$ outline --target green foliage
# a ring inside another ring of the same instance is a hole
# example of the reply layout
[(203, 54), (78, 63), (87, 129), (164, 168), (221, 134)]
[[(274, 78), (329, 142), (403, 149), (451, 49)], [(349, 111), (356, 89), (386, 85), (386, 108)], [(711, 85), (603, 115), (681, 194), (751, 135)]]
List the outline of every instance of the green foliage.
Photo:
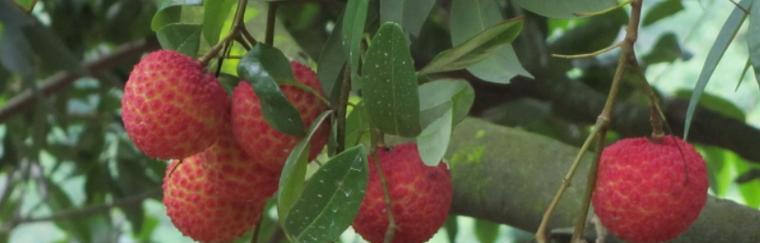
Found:
[(421, 119), (424, 129), (417, 138), (418, 149), (421, 157), (424, 163), (430, 166), (436, 166), (443, 158), (447, 150), (452, 130), (456, 124), (464, 119), (474, 101), (475, 97), (474, 89), (465, 80), (440, 80), (426, 83), (420, 86), (420, 95), (421, 99), (420, 106)]
[(648, 11), (646, 15), (642, 20), (641, 25), (646, 27), (658, 21), (673, 15), (679, 12), (684, 9), (683, 4), (682, 6), (681, 0), (666, 0), (659, 2)]
[(358, 210), (366, 188), (368, 175), (367, 156), (363, 146), (357, 145), (337, 155), (320, 168), (308, 181), (300, 197), (295, 203), (285, 219), (284, 228), (290, 239), (295, 242), (326, 242), (335, 240), (352, 222)]
[(202, 26), (197, 24), (174, 23), (163, 26), (157, 33), (157, 37), (162, 47), (165, 49), (175, 50), (191, 57), (195, 57), (199, 47), (202, 28)]
[[(451, 17), (451, 36), (452, 44), (456, 46), (460, 45), (485, 34), (487, 29), (493, 29), (492, 26), (498, 25), (504, 21), (499, 9), (499, 5), (493, 0), (477, 0), (473, 1), (457, 0), (452, 2)], [(518, 75), (532, 78), (532, 75), (525, 70), (521, 65), (513, 48), (510, 44), (497, 47), (493, 46), (494, 50), (489, 51), (488, 56), (479, 57), (483, 60), (473, 61), (472, 65), (468, 65), (468, 70), (474, 75), (483, 80), (497, 83), (509, 83), (510, 79)], [(518, 35), (522, 27), (521, 21), (518, 28), (507, 31), (516, 31), (509, 41), (504, 39), (505, 43), (512, 42)]]
[(616, 0), (515, 0), (514, 3), (524, 8), (541, 15), (553, 18), (569, 18), (581, 16), (611, 8), (618, 4)]
[[(686, 118), (684, 122), (684, 139), (688, 138), (689, 132), (696, 107), (700, 98), (706, 87), (715, 69), (743, 23), (748, 13), (738, 7), (747, 9), (752, 5), (753, 1), (749, 0), (742, 0), (736, 8), (732, 12), (724, 24), (709, 52), (701, 71), (693, 93), (690, 99), (686, 114)], [(751, 46), (750, 51), (756, 48)]]
[(213, 1), (204, 1), (203, 4), (204, 8), (203, 23), (203, 30), (202, 28), (203, 38), (210, 44), (215, 44), (219, 40), (220, 34), (223, 28), (222, 27), (225, 21), (233, 12), (236, 1), (234, 0), (217, 0)]
[(342, 41), (341, 41), (344, 51), (347, 55), (352, 80), (357, 80), (359, 67), (361, 42), (364, 32), (369, 2), (368, 0), (348, 0), (344, 13), (341, 32), (342, 34)]
[(278, 185), (277, 198), (277, 203), (278, 215), (280, 215), (281, 224), (284, 224), (284, 220), (287, 216), (293, 204), (299, 197), (303, 189), (305, 179), (311, 139), (325, 120), (331, 113), (331, 111), (326, 111), (319, 115), (312, 124), (306, 136), (293, 148), (285, 162)]
[(499, 233), (499, 226), (501, 225), (489, 221), (483, 220), (476, 220), (474, 225), (474, 229), (477, 239), (482, 243), (495, 243)]
[(283, 75), (284, 70), (274, 69), (281, 66), (275, 65), (278, 61), (274, 58), (266, 58), (269, 57), (285, 57), (279, 50), (264, 44), (257, 44), (241, 61), (238, 67), (238, 74), (245, 80), (250, 82), (261, 104), (262, 113), (268, 124), (277, 130), (290, 135), (301, 136), (305, 134), (303, 124), (298, 111), (288, 100), (282, 92), (278, 84), (275, 79), (276, 75)]
[(420, 132), (419, 113), (419, 97), (413, 61), (403, 32), (398, 24), (387, 22), (380, 27), (374, 37), (371, 44), (366, 53), (366, 59), (364, 64), (363, 75), (360, 80), (360, 86), (365, 103), (368, 109), (371, 124), (386, 133), (410, 137), (416, 136)]
[(395, 22), (402, 26), (407, 33), (413, 36), (418, 36), (421, 29), (430, 12), (433, 8), (437, 0), (387, 0), (383, 1), (380, 1), (380, 22)]

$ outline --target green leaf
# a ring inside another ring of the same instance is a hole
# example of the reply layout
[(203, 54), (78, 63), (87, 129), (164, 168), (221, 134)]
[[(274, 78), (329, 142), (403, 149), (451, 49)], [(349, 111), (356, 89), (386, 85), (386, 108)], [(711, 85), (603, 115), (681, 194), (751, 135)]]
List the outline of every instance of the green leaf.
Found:
[(333, 158), (318, 170), (308, 181), (300, 197), (293, 206), (285, 221), (284, 230), (293, 242), (330, 242), (335, 240), (352, 222), (357, 213), (366, 188), (368, 173), (366, 154), (363, 145), (358, 145), (344, 151)]
[[(747, 14), (742, 9), (735, 7), (718, 34), (716, 40), (710, 50), (700, 73), (693, 93), (690, 99), (686, 114), (684, 128), (684, 141), (688, 138), (690, 126), (698, 102), (720, 60), (737, 33), (745, 19)], [(753, 59), (753, 67), (760, 64), (760, 41), (754, 44), (750, 41), (750, 57), (758, 57)], [(758, 31), (753, 31), (753, 27), (760, 27), (760, 24), (751, 24), (748, 32), (750, 40)], [(752, 3), (752, 0), (743, 0), (738, 4), (745, 9), (748, 9)], [(756, 74), (760, 66), (755, 68)]]
[(413, 61), (403, 32), (398, 24), (388, 22), (381, 26), (374, 37), (371, 45), (367, 50), (363, 72), (364, 76), (360, 77), (360, 86), (364, 100), (367, 106), (371, 123), (385, 133), (409, 137), (413, 137), (420, 133), (419, 110), (419, 98), (416, 78)]
[(25, 11), (30, 12), (38, 1), (36, 0), (15, 0), (14, 2)]
[(203, 1), (199, 0), (158, 0), (158, 8), (152, 20), (151, 25), (151, 30), (157, 32), (165, 26), (171, 23), (175, 23), (180, 20), (181, 12), (181, 6), (186, 5), (201, 5)]
[(451, 136), (452, 128), (453, 113), (451, 103), (447, 103), (449, 107), (443, 115), (439, 117), (427, 126), (416, 139), (418, 144), (420, 157), (427, 166), (437, 166), (441, 161), (446, 153)]
[[(451, 25), (451, 37), (453, 45), (458, 45), (477, 35), (491, 26), (495, 25), (504, 21), (501, 13), (499, 4), (492, 0), (456, 0), (452, 2)], [(515, 51), (511, 45), (505, 45), (496, 48), (495, 53), (481, 61), (474, 63), (467, 68), (470, 73), (483, 80), (498, 83), (507, 83), (515, 76), (520, 75), (532, 78), (532, 75), (525, 70), (520, 63)]]
[(395, 22), (401, 25), (407, 33), (413, 36), (417, 36), (435, 4), (437, 0), (384, 0), (380, 2), (380, 18), (381, 22)]
[(278, 214), (282, 224), (287, 216), (293, 204), (302, 192), (306, 173), (309, 147), (310, 141), (320, 126), (332, 112), (328, 110), (319, 115), (311, 125), (307, 134), (293, 149), (286, 160), (285, 164), (278, 183), (277, 202)]
[(501, 225), (492, 222), (480, 219), (475, 220), (474, 228), (475, 234), (480, 243), (492, 243), (496, 242), (496, 240), (499, 234), (499, 226)]
[(486, 60), (495, 54), (496, 50), (502, 45), (510, 42), (514, 40), (522, 29), (522, 19), (513, 19), (488, 28), (471, 38), (456, 46), (451, 49), (444, 51), (435, 56), (432, 61), (419, 71), (421, 75), (439, 72), (451, 71), (465, 68), (482, 61)]
[(163, 49), (168, 49), (175, 50), (191, 57), (195, 57), (199, 48), (201, 31), (201, 25), (193, 24), (174, 23), (166, 25), (157, 32), (157, 37)]
[(448, 237), (450, 243), (455, 243), (458, 233), (458, 220), (456, 215), (449, 215), (446, 221), (444, 226), (447, 233)]
[[(760, 33), (757, 32), (760, 31), (760, 14), (750, 14), (749, 27), (747, 30), (747, 35), (746, 39), (749, 47), (749, 54), (756, 80), (760, 87)], [(760, 13), (760, 4), (756, 4), (752, 5), (750, 1), (751, 8), (751, 12), (756, 13)], [(744, 6), (745, 2), (749, 0), (745, 0), (740, 3), (740, 5)], [(737, 12), (738, 8), (736, 8), (732, 14), (732, 16)], [(737, 31), (742, 24), (737, 24)]]
[(219, 39), (220, 33), (225, 21), (232, 12), (233, 12), (236, 1), (234, 0), (214, 0), (208, 1), (208, 0), (203, 2), (204, 11), (202, 32), (206, 42), (210, 45), (216, 44)]
[(368, 120), (369, 120), (364, 102), (361, 102), (354, 107), (346, 119), (346, 136), (345, 140), (346, 144), (346, 147), (361, 143), (369, 138), (369, 124)]
[(650, 65), (660, 63), (669, 63), (675, 61), (683, 56), (683, 51), (678, 41), (676, 34), (672, 32), (664, 34), (660, 37), (655, 45), (647, 55), (643, 57), (643, 60), (646, 65)]
[(363, 37), (369, 2), (368, 0), (348, 0), (344, 13), (342, 25), (342, 43), (344, 51), (348, 56), (350, 71), (352, 80), (358, 80), (358, 72), (361, 48), (361, 42)]
[(467, 116), (475, 98), (475, 92), (471, 85), (466, 80), (452, 79), (445, 79), (425, 83), (419, 86), (421, 119), (421, 126), (425, 127), (453, 107), (453, 124), (457, 124)]
[(333, 88), (339, 83), (338, 79), (346, 61), (347, 57), (341, 43), (342, 38), (341, 23), (339, 22), (330, 35), (319, 56), (317, 74), (321, 83), (321, 86), (324, 94), (328, 95), (331, 102), (336, 100), (338, 92)]
[(243, 57), (238, 66), (238, 73), (240, 77), (248, 81), (252, 86), (261, 103), (262, 112), (268, 124), (277, 130), (284, 133), (300, 137), (304, 136), (304, 127), (299, 113), (283, 94), (277, 83), (274, 79), (275, 75), (285, 75), (281, 72), (272, 70), (279, 65), (272, 65), (271, 61), (277, 60), (266, 59), (274, 52), (279, 52), (275, 48), (264, 44), (257, 44)]
[(642, 22), (642, 26), (648, 26), (662, 19), (666, 18), (675, 14), (684, 9), (683, 4), (682, 6), (681, 0), (664, 0), (666, 1), (661, 1), (657, 3), (648, 11)]
[(617, 0), (514, 0), (513, 3), (526, 9), (541, 15), (553, 18), (568, 18), (577, 17), (581, 15), (600, 11), (614, 7), (618, 5)]

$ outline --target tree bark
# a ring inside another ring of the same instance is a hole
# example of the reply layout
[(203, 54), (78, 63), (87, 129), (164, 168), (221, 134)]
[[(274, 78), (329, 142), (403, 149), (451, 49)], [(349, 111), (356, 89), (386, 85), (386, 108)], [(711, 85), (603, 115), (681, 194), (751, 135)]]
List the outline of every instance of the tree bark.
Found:
[[(516, 227), (531, 232), (536, 231), (542, 214), (560, 183), (578, 149), (550, 138), (520, 130), (497, 125), (478, 119), (468, 118), (455, 129), (447, 157), (451, 165), (454, 188), (453, 213), (486, 219)], [(697, 221), (683, 234), (672, 242), (760, 242), (760, 211), (729, 201), (710, 196), (706, 205)], [(555, 215), (550, 223), (550, 228), (572, 227), (585, 189), (585, 180), (592, 153), (588, 153), (558, 207)]]

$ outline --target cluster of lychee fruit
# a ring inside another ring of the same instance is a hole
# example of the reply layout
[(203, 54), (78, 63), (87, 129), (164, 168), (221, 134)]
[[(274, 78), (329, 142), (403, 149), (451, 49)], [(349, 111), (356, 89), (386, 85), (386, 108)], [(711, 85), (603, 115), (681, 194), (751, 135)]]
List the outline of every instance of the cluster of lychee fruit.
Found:
[[(162, 50), (145, 55), (133, 69), (126, 84), (122, 101), (122, 119), (128, 135), (140, 151), (152, 158), (171, 160), (165, 174), (163, 200), (168, 215), (174, 224), (183, 234), (202, 242), (226, 242), (236, 239), (254, 226), (260, 217), (266, 201), (277, 189), (279, 175), (286, 159), (292, 148), (301, 138), (281, 133), (270, 126), (263, 116), (260, 103), (254, 91), (246, 81), (240, 81), (230, 97), (214, 76), (206, 72), (200, 63), (187, 56), (174, 51)], [(378, 152), (377, 158), (380, 162), (393, 203), (391, 208), (396, 224), (394, 242), (423, 242), (430, 238), (446, 219), (451, 202), (451, 179), (445, 164), (434, 167), (425, 166), (419, 157), (416, 145), (406, 144)], [(382, 188), (378, 180), (377, 169), (371, 166), (368, 188), (353, 226), (363, 237), (372, 242), (382, 242), (388, 223)], [(282, 92), (300, 113), (301, 118), (307, 126), (327, 107), (315, 95), (297, 87), (282, 85)], [(320, 84), (314, 72), (298, 62), (290, 62), (295, 79), (319, 92)], [(328, 141), (329, 129), (323, 126), (311, 141), (310, 159), (314, 158)]]

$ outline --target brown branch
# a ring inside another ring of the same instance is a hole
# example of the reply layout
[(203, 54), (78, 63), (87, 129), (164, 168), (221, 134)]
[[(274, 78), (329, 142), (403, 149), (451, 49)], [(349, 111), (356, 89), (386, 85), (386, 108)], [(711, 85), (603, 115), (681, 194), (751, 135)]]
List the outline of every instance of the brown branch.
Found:
[(17, 218), (9, 221), (2, 229), (12, 229), (21, 224), (38, 222), (55, 221), (65, 219), (70, 219), (84, 217), (104, 212), (116, 207), (140, 203), (146, 199), (157, 196), (161, 194), (161, 188), (151, 190), (138, 194), (119, 199), (110, 203), (88, 206), (80, 208), (75, 208), (57, 211), (53, 214), (47, 216), (37, 217)]
[[(116, 48), (110, 53), (83, 65), (83, 71), (62, 71), (55, 74), (47, 79), (38, 87), (38, 91), (44, 96), (48, 96), (63, 90), (69, 85), (78, 79), (84, 76), (97, 74), (109, 70), (126, 61), (145, 52), (158, 49), (158, 42), (154, 39), (150, 38), (126, 43)], [(35, 102), (34, 92), (28, 88), (10, 99), (0, 111), (0, 124), (9, 118), (23, 111)]]

